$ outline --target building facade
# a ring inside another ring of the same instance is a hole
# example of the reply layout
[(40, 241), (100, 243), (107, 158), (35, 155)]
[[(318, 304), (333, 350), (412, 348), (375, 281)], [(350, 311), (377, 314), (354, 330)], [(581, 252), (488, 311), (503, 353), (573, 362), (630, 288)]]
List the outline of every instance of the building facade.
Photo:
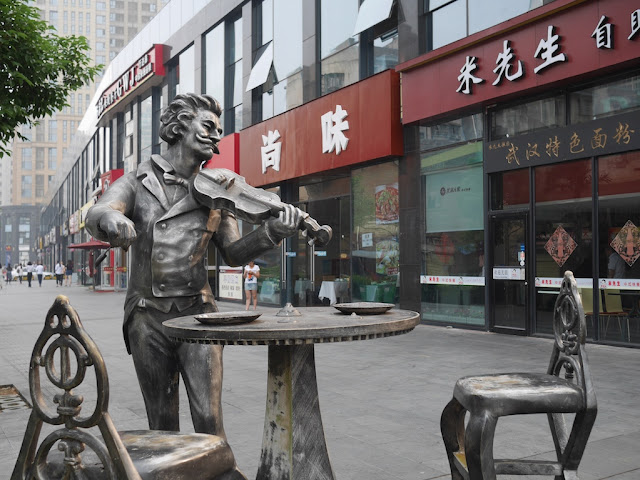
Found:
[[(205, 167), (226, 167), (242, 175), (250, 185), (273, 191), (334, 230), (333, 242), (319, 249), (302, 233), (256, 261), (263, 271), (259, 301), (271, 304), (318, 305), (341, 301), (383, 301), (421, 312), (423, 322), (525, 335), (549, 335), (553, 304), (564, 270), (571, 269), (577, 277), (589, 319), (589, 337), (598, 342), (639, 345), (637, 321), (640, 280), (636, 260), (640, 255), (638, 158), (640, 93), (638, 46), (640, 8), (622, 0), (579, 0), (488, 2), (476, 0), (426, 1), (408, 0), (322, 1), (264, 0), (227, 2), (172, 1), (110, 65), (92, 103), (96, 108), (92, 118), (85, 117), (89, 138), (46, 212), (51, 222), (43, 230), (67, 232), (50, 243), (53, 250), (89, 239), (82, 228), (82, 214), (108, 184), (99, 178), (135, 170), (140, 160), (164, 150), (157, 131), (161, 109), (179, 92), (208, 93), (222, 102), (224, 135), (220, 151)], [(225, 265), (212, 247), (208, 261), (211, 283), (220, 298), (242, 300), (240, 269)], [(98, 271), (97, 282), (114, 289), (126, 286), (128, 260), (124, 252), (112, 251)], [(242, 230), (254, 228), (249, 222), (242, 222)]]
[[(59, 183), (58, 171), (68, 168), (69, 163), (74, 162), (73, 153), (78, 144), (82, 145), (83, 138), (75, 139), (79, 125), (86, 111), (92, 107), (91, 100), (96, 90), (97, 83), (91, 83), (70, 94), (67, 100), (68, 106), (49, 117), (42, 118), (36, 127), (21, 126), (21, 132), (27, 140), (14, 139), (10, 158), (3, 159), (3, 167), (0, 173), (0, 204), (5, 206), (44, 205), (50, 200), (49, 188), (56, 188)], [(38, 0), (31, 3), (40, 9), (42, 19), (47, 20), (59, 35), (76, 35), (86, 37), (95, 64), (107, 65), (163, 7), (167, 0), (126, 1), (120, 0)], [(39, 248), (35, 244), (31, 246), (31, 260), (35, 260)], [(40, 223), (35, 223), (32, 227), (34, 237)], [(12, 256), (12, 263), (18, 262), (17, 256)], [(0, 245), (5, 250), (7, 245)]]

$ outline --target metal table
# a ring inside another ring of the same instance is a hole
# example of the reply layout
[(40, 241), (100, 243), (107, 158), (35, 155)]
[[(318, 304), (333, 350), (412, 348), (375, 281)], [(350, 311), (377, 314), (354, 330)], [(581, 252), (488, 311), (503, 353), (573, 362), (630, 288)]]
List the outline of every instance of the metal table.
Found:
[(168, 335), (182, 342), (227, 345), (268, 345), (268, 376), (266, 409), (260, 465), (258, 469), (257, 479), (283, 480), (287, 479), (331, 480), (335, 478), (330, 462), (325, 439), (319, 404), (314, 354), (314, 344), (373, 339), (403, 334), (412, 330), (421, 321), (417, 312), (394, 309), (380, 315), (345, 315), (329, 307), (298, 308), (302, 316), (294, 317), (281, 317), (264, 314), (254, 322), (238, 325), (214, 326), (202, 324), (190, 316), (176, 318), (163, 323)]

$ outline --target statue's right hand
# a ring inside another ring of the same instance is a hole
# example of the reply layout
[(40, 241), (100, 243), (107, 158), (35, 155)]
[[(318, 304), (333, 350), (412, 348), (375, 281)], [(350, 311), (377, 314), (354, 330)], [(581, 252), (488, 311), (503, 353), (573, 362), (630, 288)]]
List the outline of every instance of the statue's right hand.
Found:
[(114, 211), (103, 214), (100, 220), (99, 225), (100, 229), (104, 231), (108, 237), (108, 242), (114, 247), (121, 247), (126, 250), (128, 249), (137, 236), (134, 223), (124, 215), (118, 211), (114, 210)]

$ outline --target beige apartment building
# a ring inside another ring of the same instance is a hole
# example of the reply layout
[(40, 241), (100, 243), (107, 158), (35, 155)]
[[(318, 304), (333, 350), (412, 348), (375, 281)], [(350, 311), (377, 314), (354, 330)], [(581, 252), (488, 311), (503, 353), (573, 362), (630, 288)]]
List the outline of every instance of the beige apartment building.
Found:
[[(22, 127), (22, 134), (27, 137), (27, 141), (14, 140), (10, 172), (6, 168), (2, 175), (11, 174), (11, 193), (7, 196), (8, 182), (4, 181), (4, 205), (9, 197), (11, 205), (39, 205), (45, 201), (46, 193), (63, 161), (65, 155), (73, 141), (78, 126), (86, 110), (91, 107), (91, 100), (95, 91), (95, 84), (91, 84), (71, 94), (68, 99), (69, 106), (41, 120), (39, 125), (33, 128)], [(38, 0), (33, 2), (41, 11), (42, 17), (55, 27), (59, 35), (78, 35), (87, 37), (95, 64), (107, 65), (138, 32), (143, 26), (147, 24), (169, 0)]]

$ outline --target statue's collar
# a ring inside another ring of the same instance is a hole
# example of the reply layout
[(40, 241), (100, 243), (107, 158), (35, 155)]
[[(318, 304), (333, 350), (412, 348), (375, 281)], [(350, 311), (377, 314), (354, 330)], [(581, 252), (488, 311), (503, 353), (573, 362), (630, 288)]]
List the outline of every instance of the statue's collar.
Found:
[(161, 156), (157, 154), (151, 155), (151, 160), (153, 164), (165, 173), (175, 174), (175, 168), (165, 159)]

